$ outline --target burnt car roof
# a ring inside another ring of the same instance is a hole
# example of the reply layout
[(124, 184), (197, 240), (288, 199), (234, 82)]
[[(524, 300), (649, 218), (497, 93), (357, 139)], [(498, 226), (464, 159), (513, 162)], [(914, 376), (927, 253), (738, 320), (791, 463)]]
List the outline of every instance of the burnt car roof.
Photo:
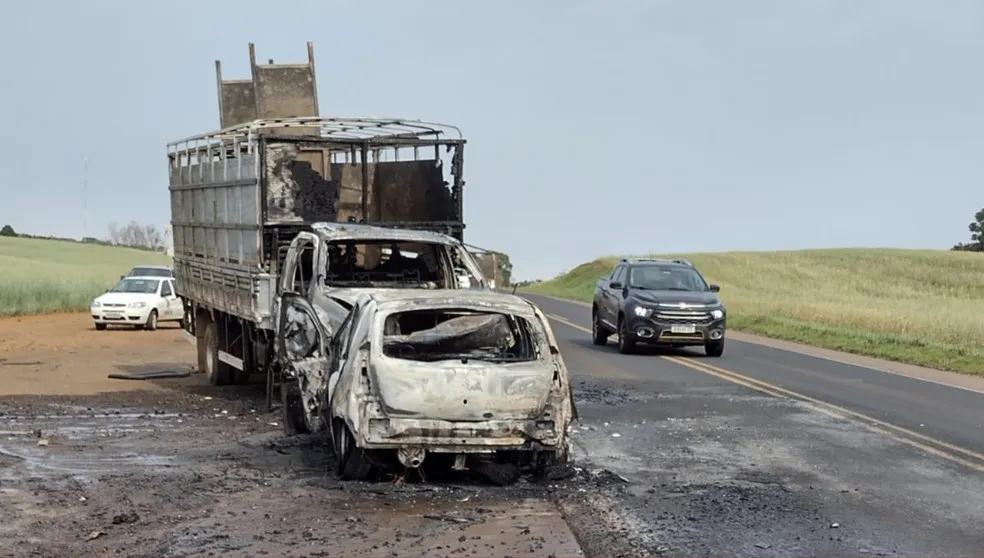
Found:
[(456, 239), (448, 235), (431, 231), (402, 229), (361, 224), (324, 222), (320, 222), (310, 225), (313, 231), (329, 240), (342, 239), (395, 240), (425, 242), (453, 245), (460, 244)]
[(466, 289), (447, 289), (433, 290), (411, 289), (387, 289), (364, 294), (376, 302), (381, 306), (388, 307), (395, 305), (417, 306), (422, 308), (459, 307), (495, 310), (509, 313), (533, 315), (532, 304), (528, 301), (515, 295), (491, 291), (482, 291)]

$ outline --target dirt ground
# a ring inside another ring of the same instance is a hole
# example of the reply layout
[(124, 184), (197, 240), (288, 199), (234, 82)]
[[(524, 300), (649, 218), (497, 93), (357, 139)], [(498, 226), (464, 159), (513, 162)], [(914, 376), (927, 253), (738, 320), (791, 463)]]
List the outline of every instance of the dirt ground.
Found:
[(582, 551), (556, 506), (555, 495), (592, 482), (576, 476), (560, 485), (525, 482), (504, 489), (466, 478), (432, 483), (341, 483), (328, 471), (332, 458), (328, 444), (318, 436), (284, 438), (277, 414), (265, 412), (261, 385), (213, 388), (197, 372), (186, 378), (144, 381), (108, 379), (107, 374), (123, 371), (193, 370), (193, 349), (170, 323), (155, 332), (117, 329), (96, 332), (85, 314), (0, 320), (0, 514), (0, 556), (472, 556), (579, 556)]

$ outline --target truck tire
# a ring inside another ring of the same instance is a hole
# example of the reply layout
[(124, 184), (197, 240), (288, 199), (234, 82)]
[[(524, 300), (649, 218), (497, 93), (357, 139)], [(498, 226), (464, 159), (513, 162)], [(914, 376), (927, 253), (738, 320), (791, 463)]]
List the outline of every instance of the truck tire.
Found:
[(232, 367), (218, 359), (218, 344), (216, 324), (210, 321), (205, 328), (204, 334), (205, 356), (205, 363), (204, 371), (210, 383), (216, 386), (228, 385), (230, 383)]
[(296, 379), (284, 380), (281, 386), (281, 411), (284, 434), (290, 436), (309, 433), (309, 429), (304, 418), (304, 413), (302, 397), (299, 385)]
[(625, 319), (620, 316), (618, 322), (618, 349), (621, 354), (632, 354), (635, 352), (636, 346), (635, 342), (628, 337), (628, 327)]
[(715, 341), (710, 341), (705, 344), (705, 354), (710, 357), (718, 357), (722, 356), (725, 348), (725, 342), (723, 338)]
[(608, 337), (612, 334), (601, 324), (597, 309), (593, 309), (592, 316), (592, 340), (594, 345), (603, 346), (607, 344)]

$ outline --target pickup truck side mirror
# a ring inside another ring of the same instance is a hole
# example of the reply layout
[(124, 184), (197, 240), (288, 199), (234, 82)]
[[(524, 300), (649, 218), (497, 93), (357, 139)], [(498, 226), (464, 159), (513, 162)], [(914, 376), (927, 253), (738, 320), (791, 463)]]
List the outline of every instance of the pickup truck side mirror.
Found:
[(710, 284), (708, 289), (712, 292), (716, 293), (720, 291), (720, 286), (716, 284)]
[(622, 288), (622, 284), (620, 282), (614, 281), (609, 284), (611, 289), (620, 289)]

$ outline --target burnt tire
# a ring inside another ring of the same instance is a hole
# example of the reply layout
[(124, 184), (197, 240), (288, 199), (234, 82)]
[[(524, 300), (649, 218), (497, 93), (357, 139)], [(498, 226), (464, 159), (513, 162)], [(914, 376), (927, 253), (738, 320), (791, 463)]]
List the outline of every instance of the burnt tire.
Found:
[(631, 354), (635, 352), (636, 346), (636, 342), (628, 338), (627, 324), (624, 319), (620, 318), (618, 324), (618, 349), (621, 354)]
[(302, 395), (297, 379), (288, 380), (281, 384), (281, 410), (283, 429), (286, 436), (293, 436), (299, 434), (308, 434), (309, 430), (305, 421)]
[(219, 386), (230, 384), (232, 367), (225, 363), (219, 360), (218, 353), (219, 352), (218, 345), (217, 330), (215, 322), (209, 322), (206, 326), (204, 332), (204, 371), (211, 385)]
[(158, 323), (158, 314), (156, 309), (153, 309), (149, 314), (147, 320), (142, 328), (147, 331), (153, 331), (157, 329)]
[(373, 471), (373, 467), (364, 449), (356, 447), (355, 440), (348, 427), (342, 420), (336, 420), (333, 430), (333, 436), (336, 466), (335, 467), (336, 473), (341, 480), (347, 480), (364, 481), (369, 479)]
[(725, 339), (721, 339), (716, 341), (711, 341), (705, 344), (704, 348), (705, 350), (705, 354), (710, 357), (719, 357), (723, 355), (725, 347)]
[(611, 332), (604, 328), (604, 327), (600, 322), (600, 318), (597, 313), (597, 311), (592, 311), (592, 341), (594, 345), (602, 346), (606, 345)]

